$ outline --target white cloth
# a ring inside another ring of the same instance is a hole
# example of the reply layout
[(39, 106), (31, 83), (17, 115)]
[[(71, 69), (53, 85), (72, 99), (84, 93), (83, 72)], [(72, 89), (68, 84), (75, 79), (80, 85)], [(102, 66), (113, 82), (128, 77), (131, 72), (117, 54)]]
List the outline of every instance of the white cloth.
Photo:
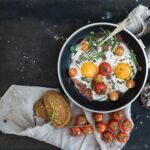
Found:
[(129, 13), (128, 17), (130, 21), (130, 22), (126, 29), (127, 29), (133, 33), (138, 37), (140, 37), (150, 32), (150, 10), (148, 9), (149, 8), (142, 5), (140, 5), (134, 9)]
[[(101, 135), (95, 131), (93, 135), (87, 136), (84, 135), (80, 136), (74, 136), (70, 135), (70, 132), (69, 127), (67, 127), (59, 129), (52, 127), (50, 124), (46, 123), (42, 125), (41, 126), (42, 121), (38, 121), (39, 125), (35, 126), (35, 122), (33, 108), (34, 103), (41, 98), (43, 94), (47, 91), (52, 90), (56, 90), (58, 89), (53, 89), (40, 87), (24, 86), (12, 85), (6, 92), (0, 101), (0, 130), (5, 133), (14, 134), (22, 136), (27, 136), (56, 146), (65, 150), (100, 150), (98, 149), (107, 150), (119, 150), (125, 145), (118, 142), (114, 142), (110, 144), (104, 144), (106, 143), (101, 140)], [(91, 112), (89, 112), (85, 110), (83, 110), (71, 102), (70, 101), (70, 105), (72, 110), (72, 120), (71, 124), (73, 125), (75, 116), (84, 112), (89, 122), (92, 124), (93, 122), (91, 115)], [(131, 116), (130, 109), (131, 109), (130, 105), (124, 109), (124, 111), (126, 115), (126, 117), (132, 121)], [(109, 118), (109, 114), (105, 114), (105, 118)]]

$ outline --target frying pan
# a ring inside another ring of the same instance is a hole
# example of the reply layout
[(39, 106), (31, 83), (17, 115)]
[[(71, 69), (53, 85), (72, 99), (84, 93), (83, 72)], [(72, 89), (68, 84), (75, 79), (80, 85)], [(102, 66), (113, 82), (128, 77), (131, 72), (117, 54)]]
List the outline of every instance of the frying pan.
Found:
[(148, 74), (148, 66), (147, 57), (144, 49), (141, 43), (130, 31), (126, 30), (124, 30), (119, 33), (123, 38), (125, 43), (128, 45), (129, 49), (133, 49), (138, 61), (140, 66), (142, 67), (142, 71), (138, 71), (135, 78), (136, 85), (135, 88), (129, 90), (123, 94), (121, 96), (118, 101), (114, 102), (108, 101), (110, 100), (102, 101), (88, 101), (85, 97), (80, 94), (78, 90), (71, 81), (69, 76), (68, 75), (68, 69), (71, 62), (71, 58), (70, 47), (73, 45), (78, 43), (88, 35), (92, 31), (96, 32), (95, 33), (100, 31), (100, 28), (106, 29), (112, 31), (116, 28), (117, 25), (110, 23), (95, 23), (83, 27), (74, 32), (68, 39), (64, 44), (60, 52), (58, 60), (58, 75), (60, 83), (66, 95), (76, 104), (82, 108), (95, 112), (101, 112), (103, 113), (116, 111), (123, 108), (134, 101), (138, 97), (146, 82)]

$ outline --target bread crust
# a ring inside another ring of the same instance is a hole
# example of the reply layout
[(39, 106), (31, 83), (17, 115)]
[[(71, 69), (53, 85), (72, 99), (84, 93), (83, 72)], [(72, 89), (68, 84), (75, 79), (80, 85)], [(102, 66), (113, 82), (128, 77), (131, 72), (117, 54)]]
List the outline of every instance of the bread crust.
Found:
[(51, 125), (58, 128), (61, 128), (65, 126), (70, 122), (71, 118), (71, 109), (69, 104), (64, 96), (58, 92), (54, 91), (48, 91), (50, 92), (46, 92), (42, 98), (37, 102), (36, 102), (34, 106), (34, 110), (37, 116), (41, 117), (42, 118), (47, 122), (50, 122)]

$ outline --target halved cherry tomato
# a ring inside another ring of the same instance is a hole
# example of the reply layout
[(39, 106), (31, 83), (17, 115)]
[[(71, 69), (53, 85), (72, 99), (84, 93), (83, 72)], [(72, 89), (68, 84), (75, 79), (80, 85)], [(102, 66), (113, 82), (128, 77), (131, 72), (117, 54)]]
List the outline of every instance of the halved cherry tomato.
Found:
[(122, 56), (124, 53), (124, 48), (121, 46), (117, 46), (115, 49), (115, 55), (120, 56)]
[(106, 129), (106, 124), (103, 122), (100, 122), (96, 123), (97, 130), (99, 133), (103, 133)]
[(87, 135), (89, 135), (93, 133), (93, 127), (90, 125), (84, 125), (82, 128), (83, 132)]
[(121, 142), (119, 143), (123, 143), (127, 142), (128, 138), (128, 135), (124, 132), (119, 132), (117, 135), (116, 140), (117, 138), (117, 141)]
[(103, 76), (99, 74), (97, 75), (93, 78), (93, 79), (95, 83), (102, 82), (103, 78)]
[(115, 120), (113, 120), (109, 121), (109, 125), (108, 123), (109, 128), (113, 131), (117, 131), (115, 130), (119, 129), (119, 122)]
[(122, 130), (125, 131), (130, 131), (132, 129), (132, 125), (131, 120), (130, 122), (127, 118), (126, 120), (124, 120), (121, 126)]
[(103, 119), (103, 114), (101, 113), (92, 113), (92, 116), (95, 122), (101, 122)]
[(72, 134), (75, 135), (81, 135), (82, 133), (82, 129), (79, 127), (71, 127), (70, 129)]
[(119, 98), (119, 93), (116, 91), (112, 91), (114, 92), (110, 92), (109, 95), (109, 99), (112, 101), (117, 101)]
[(94, 91), (98, 94), (102, 94), (106, 93), (107, 89), (107, 86), (103, 83), (96, 83), (94, 86)]
[(88, 122), (85, 115), (83, 114), (79, 115), (76, 117), (76, 125), (82, 126), (83, 125), (87, 124)]
[(70, 68), (68, 72), (68, 75), (71, 77), (75, 77), (77, 74), (77, 69), (75, 68)]
[(135, 86), (135, 81), (130, 79), (131, 80), (127, 80), (126, 82), (126, 86), (129, 88), (134, 88)]
[(118, 120), (117, 121), (122, 119), (123, 115), (123, 111), (120, 110), (112, 113), (112, 117), (114, 120)]
[(107, 44), (103, 45), (102, 49), (105, 51), (108, 51), (109, 49), (109, 45), (105, 45)]
[(109, 143), (113, 141), (114, 137), (115, 136), (111, 133), (113, 132), (107, 131), (106, 131), (102, 133), (102, 140), (106, 142), (107, 143)]
[(109, 63), (105, 62), (104, 62), (100, 64), (99, 69), (99, 73), (104, 76), (106, 76), (110, 74), (111, 72), (111, 67)]
[(82, 41), (80, 44), (80, 49), (85, 52), (89, 49), (89, 45), (88, 41)]

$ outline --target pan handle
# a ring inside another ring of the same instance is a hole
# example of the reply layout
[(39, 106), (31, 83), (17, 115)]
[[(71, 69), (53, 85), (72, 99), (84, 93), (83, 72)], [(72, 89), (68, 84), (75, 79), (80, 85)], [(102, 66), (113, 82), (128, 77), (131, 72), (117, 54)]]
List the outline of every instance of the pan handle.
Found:
[(145, 46), (142, 41), (143, 40), (139, 39), (138, 40), (143, 49), (145, 49), (147, 55), (148, 63), (148, 68), (150, 71), (150, 46), (146, 48), (145, 47)]

